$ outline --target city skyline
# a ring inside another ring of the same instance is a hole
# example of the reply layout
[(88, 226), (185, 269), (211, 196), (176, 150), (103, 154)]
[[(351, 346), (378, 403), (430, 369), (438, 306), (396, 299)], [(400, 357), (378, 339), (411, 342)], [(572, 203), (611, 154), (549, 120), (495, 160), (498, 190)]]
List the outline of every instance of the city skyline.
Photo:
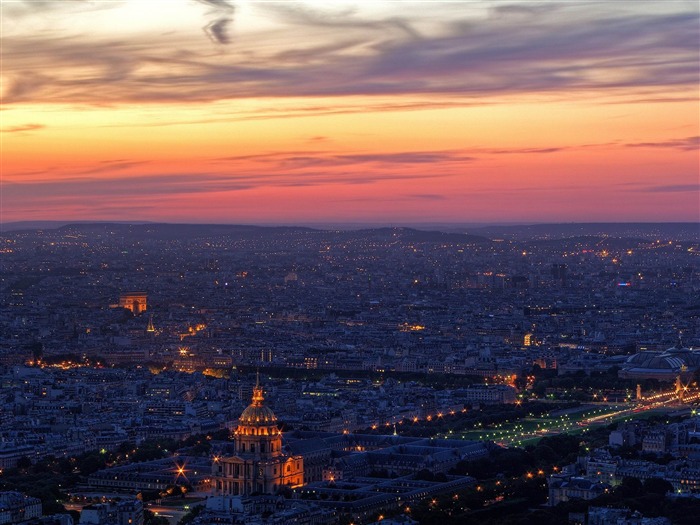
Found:
[(421, 525), (503, 525), (507, 523), (565, 524), (573, 508), (604, 525), (619, 524), (619, 516), (653, 515), (658, 525), (693, 525), (700, 512), (699, 406), (700, 342), (697, 224), (576, 224), (487, 228), (469, 234), (386, 227), (353, 231), (282, 227), (103, 223), (2, 231), (3, 266), (0, 309), (0, 502), (7, 523), (50, 525), (185, 525), (247, 524), (358, 525), (408, 516)]
[(380, 2), (370, 5), (348, 2), (235, 2), (205, 0), (181, 2), (2, 2), (2, 165), (0, 222), (31, 220), (128, 220), (225, 223), (625, 222), (697, 222), (699, 217), (698, 6), (695, 2), (634, 3), (562, 2)]

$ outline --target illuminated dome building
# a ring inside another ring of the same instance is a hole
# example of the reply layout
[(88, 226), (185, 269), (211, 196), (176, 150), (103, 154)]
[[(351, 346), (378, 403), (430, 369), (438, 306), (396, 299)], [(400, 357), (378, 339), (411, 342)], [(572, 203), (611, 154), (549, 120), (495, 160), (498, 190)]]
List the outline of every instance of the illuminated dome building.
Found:
[(700, 368), (700, 352), (683, 346), (679, 338), (677, 345), (662, 352), (643, 351), (631, 356), (626, 360), (618, 374), (621, 379), (656, 379), (660, 381), (673, 381), (679, 376), (689, 376)]
[(263, 390), (257, 382), (253, 391), (252, 402), (240, 415), (238, 425), (234, 433), (234, 456), (214, 458), (213, 469), (214, 495), (249, 495), (254, 493), (267, 494), (274, 494), (284, 487), (295, 487), (303, 484), (303, 457), (284, 454), (282, 447), (282, 435), (277, 424), (277, 418), (273, 411), (264, 404)]

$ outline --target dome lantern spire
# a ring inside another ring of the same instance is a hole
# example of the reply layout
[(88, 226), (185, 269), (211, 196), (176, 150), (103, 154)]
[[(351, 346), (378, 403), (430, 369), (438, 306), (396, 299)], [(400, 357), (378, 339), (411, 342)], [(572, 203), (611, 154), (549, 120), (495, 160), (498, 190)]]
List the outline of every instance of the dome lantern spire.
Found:
[(253, 389), (252, 402), (253, 406), (259, 407), (262, 406), (264, 399), (263, 390), (259, 382), (259, 369), (256, 374), (256, 383)]

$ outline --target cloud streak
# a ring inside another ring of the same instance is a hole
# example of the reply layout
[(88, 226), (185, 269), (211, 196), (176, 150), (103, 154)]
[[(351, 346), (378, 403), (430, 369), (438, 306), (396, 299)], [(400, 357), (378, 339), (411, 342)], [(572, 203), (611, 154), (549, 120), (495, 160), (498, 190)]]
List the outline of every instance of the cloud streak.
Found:
[(698, 151), (700, 148), (700, 136), (691, 136), (693, 137), (656, 142), (632, 143), (626, 144), (625, 147), (636, 148), (667, 148), (676, 149), (684, 151)]
[(351, 166), (346, 166), (336, 170), (292, 172), (274, 167), (266, 171), (262, 169), (182, 173), (172, 172), (145, 175), (119, 174), (128, 163), (116, 163), (93, 169), (83, 169), (62, 173), (59, 180), (53, 173), (18, 181), (5, 180), (2, 184), (3, 196), (8, 201), (30, 199), (61, 200), (79, 198), (90, 198), (108, 195), (110, 199), (119, 197), (148, 195), (152, 197), (178, 194), (182, 195), (208, 193), (231, 192), (264, 188), (292, 188), (321, 186), (366, 185), (389, 181), (415, 181), (441, 178), (449, 175), (445, 173), (425, 172), (394, 172), (390, 170), (369, 170)]
[(47, 126), (40, 124), (33, 124), (29, 124), (21, 125), (0, 129), (0, 132), (7, 133), (22, 133), (44, 129)]
[(664, 185), (656, 186), (645, 188), (639, 191), (657, 193), (665, 193), (688, 192), (700, 192), (700, 184), (677, 184), (675, 185)]
[(407, 166), (431, 165), (472, 162), (476, 159), (459, 151), (411, 151), (380, 153), (366, 153), (344, 154), (312, 150), (292, 152), (288, 151), (228, 157), (214, 160), (236, 163), (245, 163), (255, 162), (265, 165), (271, 165), (280, 170), (301, 169), (312, 167), (339, 167), (348, 166), (363, 170), (363, 165), (370, 164), (393, 168), (403, 168)]
[[(212, 54), (210, 47), (194, 40), (183, 43), (175, 35), (140, 35), (127, 39), (97, 35), (89, 38), (70, 35), (15, 35), (6, 37), (3, 47), (4, 71), (11, 83), (4, 102), (56, 101), (91, 103), (114, 103), (134, 101), (212, 101), (232, 98), (418, 94), (475, 96), (579, 90), (624, 89), (629, 91), (696, 86), (699, 80), (697, 65), (700, 53), (697, 8), (670, 14), (627, 10), (613, 11), (599, 2), (584, 9), (560, 4), (548, 11), (525, 9), (519, 4), (499, 6), (488, 19), (477, 23), (465, 13), (461, 19), (446, 21), (430, 33), (415, 29), (421, 19), (391, 16), (369, 21), (354, 12), (326, 13), (322, 16), (307, 9), (276, 4), (266, 7), (284, 21), (275, 37), (282, 40), (285, 48), (257, 43), (264, 35), (252, 33), (237, 36), (237, 52), (224, 55)], [(233, 5), (222, 1), (205, 1), (215, 19), (207, 25), (209, 37), (220, 45), (228, 43)], [(336, 35), (342, 31), (344, 39), (338, 43)], [(309, 38), (299, 39), (300, 29)]]
[(209, 6), (213, 9), (209, 12), (216, 18), (203, 29), (213, 42), (220, 44), (229, 44), (231, 40), (229, 28), (233, 20), (232, 16), (235, 10), (234, 5), (224, 0), (197, 0), (201, 3)]

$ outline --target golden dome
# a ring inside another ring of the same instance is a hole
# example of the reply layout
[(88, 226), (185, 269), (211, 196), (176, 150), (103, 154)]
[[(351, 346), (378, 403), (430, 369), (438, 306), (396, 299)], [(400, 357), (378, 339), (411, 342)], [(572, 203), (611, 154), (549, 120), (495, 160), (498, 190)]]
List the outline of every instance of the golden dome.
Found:
[(253, 390), (253, 394), (252, 403), (244, 410), (239, 418), (239, 424), (247, 426), (257, 426), (274, 425), (277, 421), (277, 417), (271, 409), (263, 404), (264, 399), (263, 394), (263, 390), (260, 386), (256, 385)]

